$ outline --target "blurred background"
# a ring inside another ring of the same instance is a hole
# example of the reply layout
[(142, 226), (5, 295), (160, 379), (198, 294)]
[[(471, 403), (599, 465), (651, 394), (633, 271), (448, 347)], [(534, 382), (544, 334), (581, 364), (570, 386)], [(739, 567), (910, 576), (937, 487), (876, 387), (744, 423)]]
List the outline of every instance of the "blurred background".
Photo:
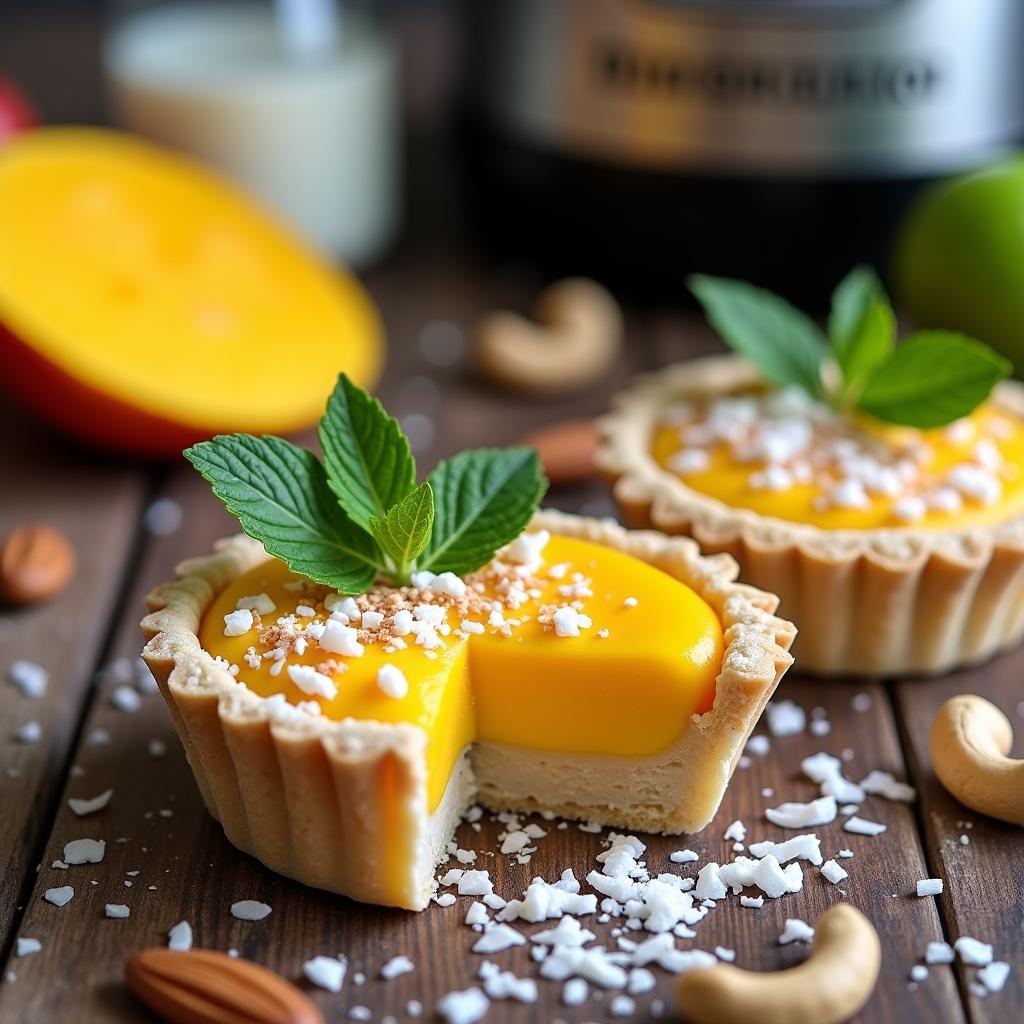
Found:
[[(1024, 5), (1015, 0), (422, 0), (183, 0), (178, 2), (0, 1), (0, 134), (12, 140), (30, 124), (106, 124), (187, 154), (227, 176), (328, 260), (362, 274), (382, 306), (378, 280), (397, 267), (436, 275), (441, 268), (497, 283), (492, 294), (523, 301), (563, 274), (592, 276), (634, 309), (685, 310), (691, 305), (683, 281), (693, 271), (733, 275), (776, 290), (816, 313), (825, 310), (832, 287), (856, 262), (872, 263), (891, 286), (904, 314), (922, 326), (965, 329), (1016, 358), (1024, 323), (1024, 170), (1016, 151), (1024, 140)], [(15, 357), (0, 347), (8, 384), (15, 377)]]

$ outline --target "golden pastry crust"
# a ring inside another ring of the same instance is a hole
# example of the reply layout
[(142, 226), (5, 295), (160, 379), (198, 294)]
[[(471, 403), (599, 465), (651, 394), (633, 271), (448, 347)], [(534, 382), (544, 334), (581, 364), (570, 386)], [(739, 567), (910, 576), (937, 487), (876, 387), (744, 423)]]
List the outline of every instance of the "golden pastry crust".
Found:
[[(208, 809), (221, 822), (230, 841), (272, 869), (308, 884), (366, 901), (422, 909), (429, 900), (433, 871), (460, 813), (475, 796), (497, 807), (530, 809), (542, 787), (518, 793), (507, 791), (507, 766), (491, 771), (487, 765), (501, 750), (485, 743), (459, 763), (440, 807), (432, 815), (427, 812), (426, 735), (418, 726), (358, 720), (332, 720), (271, 704), (240, 684), (201, 647), (197, 634), (203, 614), (222, 587), (266, 558), (262, 545), (241, 535), (217, 543), (215, 554), (182, 562), (176, 581), (158, 586), (146, 598), (151, 610), (141, 624), (148, 642), (143, 653), (166, 699)], [(625, 827), (666, 831), (699, 830), (712, 818), (751, 729), (792, 659), (788, 651), (796, 632), (792, 624), (774, 616), (778, 598), (735, 582), (737, 565), (727, 556), (702, 557), (693, 541), (648, 531), (630, 532), (611, 522), (541, 511), (530, 527), (585, 539), (630, 553), (690, 585), (719, 615), (727, 642), (713, 708), (694, 720), (677, 745), (655, 758), (636, 759), (635, 785), (652, 769), (670, 772), (671, 786), (659, 799), (647, 792), (638, 801), (570, 788), (570, 798), (550, 809)], [(571, 760), (599, 774), (624, 760), (552, 755), (561, 769), (572, 771)], [(503, 752), (524, 762), (545, 760), (546, 756), (506, 748)]]
[[(735, 356), (694, 359), (639, 378), (613, 401), (613, 411), (600, 420), (599, 466), (614, 482), (614, 494), (629, 525), (693, 537), (704, 551), (729, 553), (739, 562), (742, 579), (780, 595), (782, 611), (801, 628), (796, 653), (801, 668), (823, 674), (932, 674), (979, 661), (1019, 643), (1024, 633), (1024, 515), (1015, 515), (995, 525), (942, 529), (825, 529), (766, 516), (729, 505), (693, 489), (654, 461), (650, 444), (659, 413), (672, 400), (718, 396), (764, 386), (753, 367)], [(1012, 417), (1024, 420), (1024, 385), (1006, 381), (997, 387), (992, 400)]]

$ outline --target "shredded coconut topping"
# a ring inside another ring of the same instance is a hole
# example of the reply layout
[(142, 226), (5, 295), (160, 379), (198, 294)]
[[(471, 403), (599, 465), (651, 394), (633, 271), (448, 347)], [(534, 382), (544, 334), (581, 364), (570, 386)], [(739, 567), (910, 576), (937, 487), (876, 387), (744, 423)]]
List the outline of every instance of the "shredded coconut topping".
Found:
[(817, 509), (868, 509), (874, 500), (885, 500), (894, 526), (915, 522), (929, 513), (956, 514), (965, 502), (986, 506), (1001, 500), (1004, 482), (1013, 475), (1014, 467), (1003, 455), (998, 442), (1006, 440), (1012, 429), (1006, 418), (990, 411), (979, 418), (959, 420), (943, 430), (942, 441), (955, 447), (959, 460), (947, 468), (936, 468), (936, 442), (925, 433), (905, 431), (883, 435), (866, 430), (793, 387), (754, 395), (717, 397), (701, 405), (673, 406), (662, 412), (661, 425), (677, 433), (680, 447), (665, 459), (665, 466), (683, 479), (708, 472), (718, 451), (735, 464), (750, 464), (746, 487), (752, 492), (783, 492), (809, 487), (811, 505)]

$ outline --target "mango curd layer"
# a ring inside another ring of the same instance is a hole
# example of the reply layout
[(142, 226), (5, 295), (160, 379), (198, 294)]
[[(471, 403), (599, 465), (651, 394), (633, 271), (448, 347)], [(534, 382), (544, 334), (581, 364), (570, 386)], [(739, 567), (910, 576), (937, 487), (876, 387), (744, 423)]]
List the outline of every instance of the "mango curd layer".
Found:
[[(203, 618), (198, 638), (207, 652), (228, 662), (239, 680), (262, 697), (282, 693), (291, 705), (317, 700), (322, 714), (336, 720), (347, 718), (416, 724), (427, 733), (428, 797), (431, 810), (438, 805), (459, 753), (476, 739), (538, 750), (633, 757), (653, 755), (671, 746), (685, 731), (692, 715), (710, 709), (725, 647), (719, 617), (692, 589), (660, 570), (622, 552), (577, 539), (552, 536), (526, 577), (527, 597), (513, 609), (500, 603), (505, 586), (500, 573), (481, 571), (465, 580), (479, 607), (470, 614), (443, 596), (425, 596), (446, 608), (435, 646), (427, 650), (412, 633), (391, 641), (360, 632), (363, 650), (357, 657), (325, 652), (314, 639), (289, 648), (281, 669), (269, 655), (275, 634), (266, 631), (280, 620), (286, 633), (316, 632), (331, 616), (324, 599), (340, 610), (329, 590), (298, 579), (282, 562), (271, 559), (237, 579), (219, 594)], [(274, 605), (273, 613), (257, 615), (250, 629), (238, 636), (225, 636), (225, 618), (254, 595), (266, 595)], [(337, 686), (334, 697), (312, 697), (290, 680), (290, 666), (314, 666)], [(409, 685), (405, 696), (391, 696), (380, 683), (383, 666), (397, 668)], [(559, 635), (557, 610), (569, 618), (578, 635)], [(491, 599), (500, 610), (493, 618), (486, 611)]]
[(732, 506), (775, 518), (830, 529), (918, 528), (945, 529), (993, 524), (1024, 511), (1024, 424), (989, 403), (946, 427), (924, 430), (890, 426), (864, 418), (842, 418), (789, 392), (770, 392), (765, 395), (741, 395), (702, 404), (680, 404), (665, 410), (654, 430), (650, 448), (655, 461), (694, 490)]

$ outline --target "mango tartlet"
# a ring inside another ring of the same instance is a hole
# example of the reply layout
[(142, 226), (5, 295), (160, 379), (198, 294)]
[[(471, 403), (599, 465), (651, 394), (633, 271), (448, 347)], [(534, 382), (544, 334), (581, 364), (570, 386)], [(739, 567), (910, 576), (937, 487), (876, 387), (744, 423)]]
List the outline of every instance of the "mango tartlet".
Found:
[(627, 523), (694, 537), (706, 552), (728, 552), (739, 561), (742, 579), (780, 595), (782, 611), (801, 629), (796, 653), (802, 667), (823, 674), (929, 674), (982, 660), (1019, 642), (1024, 634), (1024, 386), (1005, 380), (971, 412), (937, 428), (896, 426), (856, 412), (837, 411), (794, 387), (772, 387), (752, 365), (732, 355), (694, 360), (642, 378), (615, 400), (612, 413), (602, 419), (599, 464), (610, 478)]
[(349, 597), (297, 575), (247, 536), (221, 542), (215, 554), (182, 563), (178, 579), (150, 593), (144, 657), (161, 686), (207, 806), (234, 844), (284, 875), (361, 900), (417, 910), (427, 906), (434, 873), (461, 814), (475, 801), (503, 811), (543, 810), (631, 829), (667, 832), (698, 831), (712, 819), (753, 725), (789, 664), (794, 627), (774, 616), (776, 597), (735, 582), (736, 566), (730, 557), (700, 555), (694, 541), (554, 512), (541, 512), (524, 532), (482, 568), (468, 574), (417, 572), (406, 586), (378, 584)]

